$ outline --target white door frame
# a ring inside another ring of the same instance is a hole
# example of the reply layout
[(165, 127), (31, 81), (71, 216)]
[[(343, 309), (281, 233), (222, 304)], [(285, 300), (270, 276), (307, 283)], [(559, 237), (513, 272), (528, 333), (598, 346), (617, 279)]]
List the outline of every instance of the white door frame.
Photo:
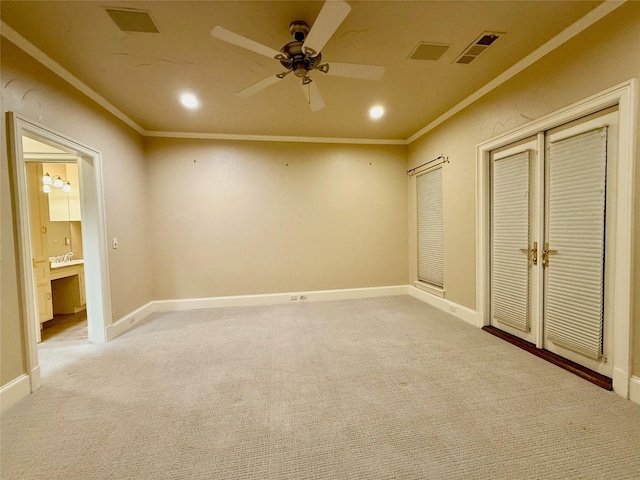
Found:
[(606, 280), (612, 282), (613, 300), (613, 391), (628, 399), (631, 370), (631, 333), (632, 239), (635, 147), (637, 126), (636, 121), (638, 80), (632, 79), (623, 83), (478, 145), (476, 151), (476, 293), (477, 326), (490, 325), (489, 304), (489, 250), (490, 246), (489, 163), (491, 151), (612, 106), (618, 105), (619, 124), (618, 129), (618, 158), (612, 240), (614, 244), (612, 249), (613, 277)]
[(106, 326), (111, 323), (111, 304), (108, 267), (108, 248), (106, 240), (106, 230), (101, 153), (66, 136), (12, 112), (8, 112), (9, 140), (9, 157), (14, 183), (13, 193), (17, 226), (21, 303), (23, 307), (24, 346), (26, 353), (26, 362), (32, 392), (40, 387), (41, 381), (37, 349), (37, 294), (34, 281), (32, 265), (32, 248), (25, 160), (22, 149), (22, 135), (35, 136), (41, 139), (55, 143), (75, 153), (78, 157), (78, 172), (79, 176), (82, 231), (88, 324), (88, 340), (93, 343), (103, 343), (107, 341)]

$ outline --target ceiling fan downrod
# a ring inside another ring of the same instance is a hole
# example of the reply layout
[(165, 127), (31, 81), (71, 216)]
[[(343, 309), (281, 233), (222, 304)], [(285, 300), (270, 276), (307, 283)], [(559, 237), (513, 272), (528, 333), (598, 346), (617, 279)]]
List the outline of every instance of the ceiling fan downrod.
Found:
[(289, 25), (289, 30), (295, 40), (286, 44), (280, 50), (281, 53), (275, 57), (288, 71), (277, 74), (278, 78), (284, 78), (288, 73), (293, 72), (296, 77), (303, 79), (303, 84), (311, 83), (312, 79), (308, 77), (309, 70), (318, 69), (325, 73), (328, 71), (328, 64), (321, 65), (322, 54), (307, 48), (303, 50), (303, 45), (310, 28), (306, 22), (302, 21), (294, 21)]

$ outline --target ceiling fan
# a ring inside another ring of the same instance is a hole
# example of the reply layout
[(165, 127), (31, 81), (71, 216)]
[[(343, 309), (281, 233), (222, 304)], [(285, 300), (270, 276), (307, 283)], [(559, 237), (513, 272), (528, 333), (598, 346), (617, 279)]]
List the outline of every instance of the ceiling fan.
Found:
[(214, 27), (211, 33), (213, 37), (277, 60), (286, 70), (280, 73), (272, 75), (236, 93), (238, 96), (248, 97), (276, 83), (291, 73), (302, 80), (301, 84), (303, 92), (312, 111), (319, 111), (326, 106), (317, 86), (309, 74), (316, 71), (327, 75), (369, 80), (381, 80), (385, 70), (382, 66), (330, 62), (323, 64), (321, 51), (351, 10), (350, 5), (343, 0), (326, 0), (311, 29), (306, 22), (298, 20), (290, 23), (289, 30), (294, 39), (285, 45), (278, 51), (230, 31), (220, 26)]

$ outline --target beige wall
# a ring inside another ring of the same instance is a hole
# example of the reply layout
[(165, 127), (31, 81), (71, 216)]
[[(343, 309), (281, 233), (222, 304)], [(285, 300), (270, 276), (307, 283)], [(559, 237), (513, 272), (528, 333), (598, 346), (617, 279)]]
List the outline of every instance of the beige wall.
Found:
[(407, 283), (406, 149), (402, 146), (370, 146), (161, 139), (149, 138), (147, 146), (149, 171), (150, 213), (154, 275), (154, 298), (164, 299), (397, 285)]
[[(120, 249), (108, 252), (114, 320), (153, 299), (249, 294), (404, 284), (416, 278), (415, 176), (408, 181), (404, 170), (444, 153), (452, 160), (444, 169), (445, 255), (446, 298), (475, 309), (475, 147), (478, 143), (640, 74), (640, 62), (636, 46), (640, 44), (640, 2), (629, 3), (408, 147), (210, 141), (149, 138), (145, 140), (7, 41), (2, 39), (2, 129), (6, 132), (5, 111), (13, 111), (44, 124), (102, 152), (108, 236), (119, 238)], [(6, 148), (2, 149), (0, 168), (1, 307), (0, 316), (0, 386), (25, 372), (16, 259), (15, 233)], [(640, 376), (640, 280), (634, 286), (634, 373)], [(635, 278), (640, 279), (640, 194), (636, 191), (634, 264)], [(635, 172), (640, 185), (640, 167)]]
[[(444, 205), (445, 281), (446, 295), (451, 301), (475, 309), (475, 147), (479, 143), (634, 77), (640, 76), (640, 55), (637, 47), (640, 43), (640, 2), (629, 2), (613, 13), (432, 131), (409, 146), (409, 167), (417, 165), (444, 152), (452, 160), (444, 169)], [(640, 375), (640, 261), (640, 192), (636, 192), (635, 227), (635, 254), (634, 321), (634, 373)], [(410, 280), (416, 279), (415, 177), (410, 180), (409, 196)]]
[[(6, 132), (6, 111), (13, 111), (102, 152), (107, 228), (108, 237), (119, 237), (120, 248), (109, 253), (109, 267), (113, 317), (116, 319), (148, 302), (152, 298), (148, 256), (147, 198), (146, 167), (142, 137), (136, 133), (2, 37), (1, 52), (1, 73), (2, 132)], [(14, 220), (8, 166), (7, 149), (3, 147), (0, 168), (2, 176), (0, 180), (2, 261), (1, 265), (0, 370), (0, 385), (4, 385), (25, 372), (24, 351), (22, 347), (22, 313), (19, 299)]]

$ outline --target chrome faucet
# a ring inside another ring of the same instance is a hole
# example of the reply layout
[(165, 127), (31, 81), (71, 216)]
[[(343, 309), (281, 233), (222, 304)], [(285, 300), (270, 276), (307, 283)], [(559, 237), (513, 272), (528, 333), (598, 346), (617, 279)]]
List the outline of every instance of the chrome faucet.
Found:
[(66, 262), (71, 261), (71, 259), (74, 255), (75, 254), (71, 251), (65, 254), (64, 253), (63, 260), (61, 261)]

